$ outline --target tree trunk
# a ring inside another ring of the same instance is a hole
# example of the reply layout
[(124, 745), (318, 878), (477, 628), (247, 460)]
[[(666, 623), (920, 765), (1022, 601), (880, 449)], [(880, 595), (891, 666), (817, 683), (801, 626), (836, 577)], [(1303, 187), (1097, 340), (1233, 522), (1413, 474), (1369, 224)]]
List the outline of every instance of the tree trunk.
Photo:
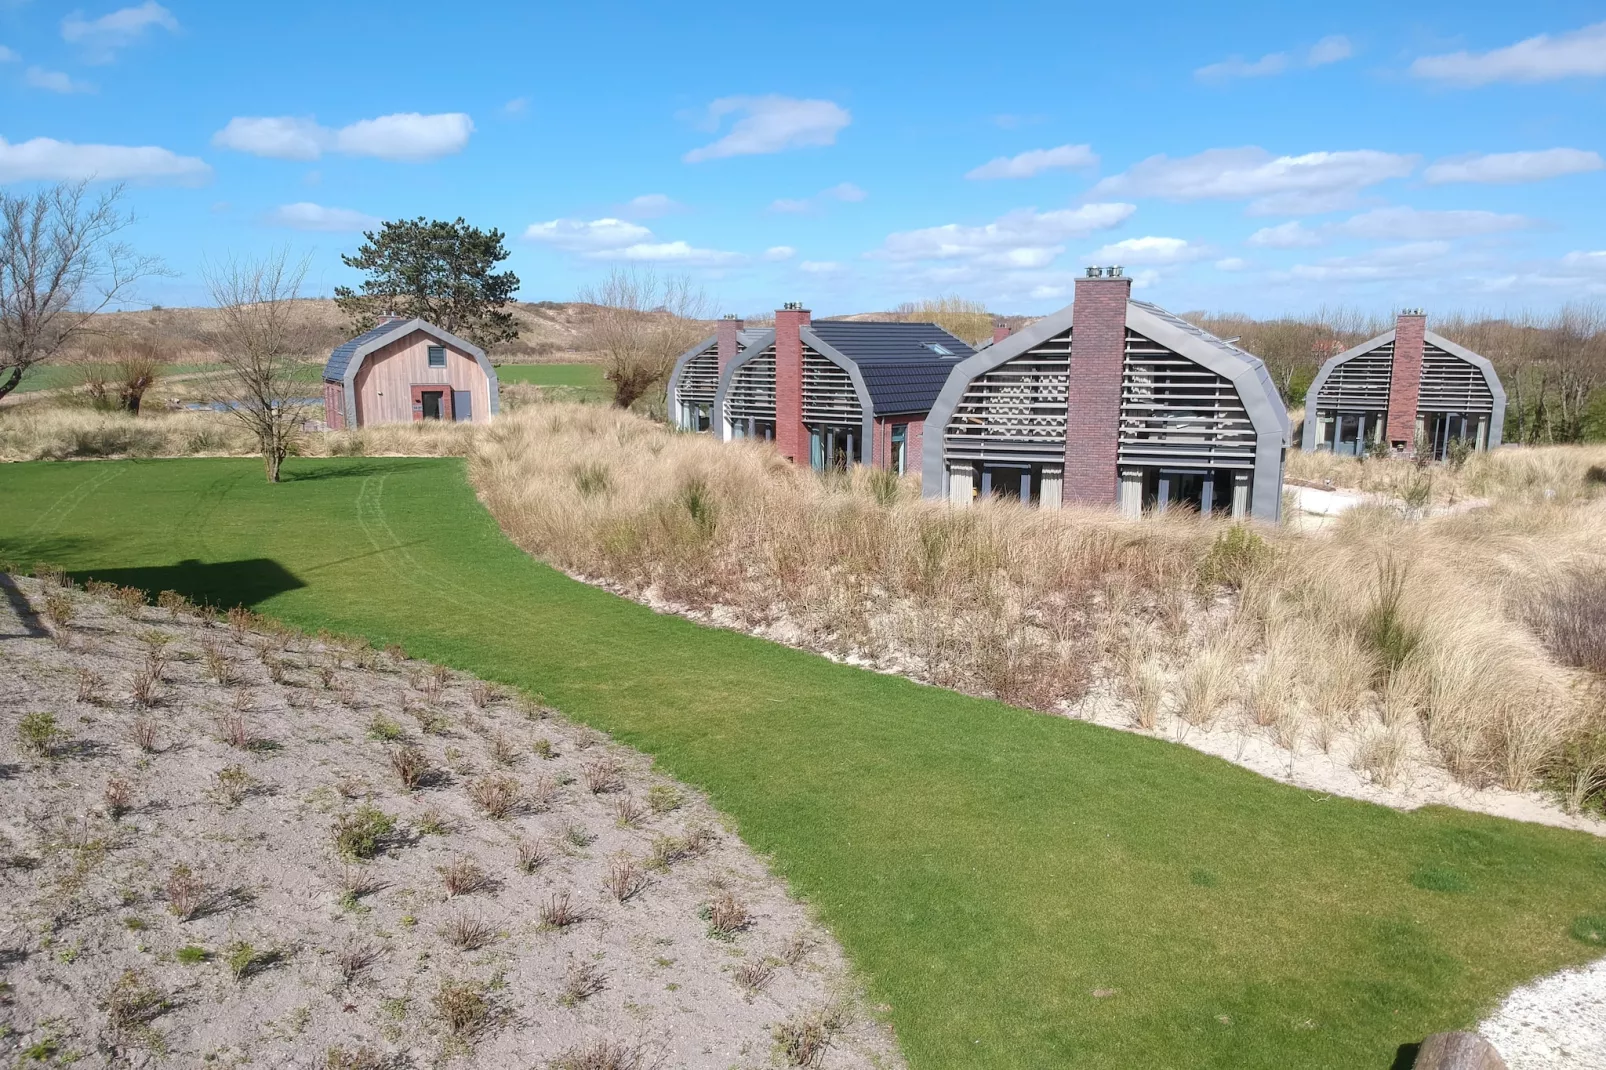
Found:
[(274, 445), (270, 445), (263, 449), (263, 457), (267, 481), (274, 484), (281, 482), (280, 473), (283, 459), (285, 455), (284, 450)]
[(22, 377), (22, 369), (19, 367), (13, 367), (10, 374), (0, 386), (0, 399), (2, 399), (10, 393), (19, 384)]

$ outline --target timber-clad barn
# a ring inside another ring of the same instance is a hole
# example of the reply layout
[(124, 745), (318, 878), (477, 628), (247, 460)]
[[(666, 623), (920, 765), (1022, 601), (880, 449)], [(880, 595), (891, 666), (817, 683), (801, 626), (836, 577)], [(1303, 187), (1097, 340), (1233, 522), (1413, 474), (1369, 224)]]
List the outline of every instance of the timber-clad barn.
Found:
[(499, 387), (496, 373), (482, 349), (423, 319), (387, 316), (372, 328), (334, 348), (323, 371), (326, 426), (335, 430), (381, 423), (432, 420), (486, 423), (499, 409)]
[(1490, 361), (1426, 329), (1426, 316), (1420, 309), (1400, 312), (1394, 329), (1360, 344), (1325, 361), (1310, 388), (1301, 445), (1305, 451), (1326, 450), (1345, 455), (1361, 455), (1372, 449), (1428, 454), (1434, 460), (1444, 460), (1455, 442), (1477, 451), (1501, 445), (1506, 395)]
[(1185, 507), (1205, 512), (1274, 520), (1280, 515), (1282, 474), (1289, 433), (1288, 414), (1262, 361), (1153, 304), (1130, 299), (1131, 280), (1119, 267), (1090, 269), (1076, 281), (1073, 304), (981, 349), (955, 366), (928, 415), (922, 470), (923, 494), (962, 505), (987, 497), (1018, 499), (1050, 510), (1068, 504), (1112, 506), (1133, 517), (1154, 508)]

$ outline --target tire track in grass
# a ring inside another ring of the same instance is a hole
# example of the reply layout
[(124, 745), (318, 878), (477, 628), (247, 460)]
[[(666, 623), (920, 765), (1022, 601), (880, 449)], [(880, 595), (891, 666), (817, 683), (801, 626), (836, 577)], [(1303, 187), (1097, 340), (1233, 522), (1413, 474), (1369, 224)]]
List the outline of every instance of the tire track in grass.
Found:
[(494, 600), (469, 591), (419, 562), (390, 526), (384, 510), (383, 495), (387, 475), (371, 475), (364, 478), (355, 500), (357, 521), (374, 549), (387, 558), (394, 556), (394, 560), (386, 566), (387, 573), (434, 597), (469, 611), (489, 615), (506, 608)]
[(117, 478), (127, 469), (124, 465), (103, 464), (97, 466), (99, 470), (63, 494), (37, 516), (32, 524), (21, 533), (24, 539), (53, 534), (67, 518), (82, 504), (108, 483)]

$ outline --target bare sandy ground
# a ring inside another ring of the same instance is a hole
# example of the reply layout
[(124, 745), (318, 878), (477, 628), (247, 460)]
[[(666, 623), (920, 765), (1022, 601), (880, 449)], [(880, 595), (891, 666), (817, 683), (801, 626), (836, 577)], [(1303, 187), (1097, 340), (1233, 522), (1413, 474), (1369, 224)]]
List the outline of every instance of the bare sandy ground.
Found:
[[(815, 1066), (853, 1068), (902, 1066), (890, 1034), (859, 1001), (839, 947), (697, 793), (653, 772), (649, 760), (545, 709), (401, 656), (277, 630), (245, 631), (152, 607), (120, 613), (110, 601), (74, 592), (65, 647), (46, 637), (40, 585), (20, 579), (0, 602), (0, 1057), (6, 1064), (106, 1066), (434, 1067), (749, 1068), (795, 1064), (809, 1044), (828, 1041)], [(374, 811), (394, 820), (368, 859), (341, 854), (334, 830)], [(40, 748), (28, 747), (22, 719), (45, 712), (55, 720)], [(429, 767), (414, 790), (405, 787), (395, 766), (405, 752)], [(517, 798), (502, 818), (486, 813), (498, 783)]]

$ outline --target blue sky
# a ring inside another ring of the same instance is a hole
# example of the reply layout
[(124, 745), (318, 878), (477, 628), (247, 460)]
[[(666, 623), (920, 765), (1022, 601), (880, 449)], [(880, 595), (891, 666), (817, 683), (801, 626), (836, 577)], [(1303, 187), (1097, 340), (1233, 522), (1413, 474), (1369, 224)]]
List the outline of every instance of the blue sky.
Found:
[(1047, 312), (1067, 302), (1072, 278), (1088, 263), (1124, 263), (1145, 298), (1169, 307), (1274, 314), (1331, 306), (1517, 312), (1606, 296), (1606, 3), (1241, 5), (1227, 14), (1195, 4), (474, 4), (127, 1), (76, 6), (39, 0), (0, 0), (0, 182), (13, 189), (77, 175), (126, 180), (139, 249), (162, 256), (176, 274), (144, 288), (148, 302), (201, 303), (203, 263), (287, 246), (310, 255), (309, 289), (324, 293), (351, 277), (339, 260), (379, 218), (460, 216), (507, 232), (523, 300), (565, 300), (617, 263), (695, 276), (722, 310), (751, 313), (798, 299), (823, 314), (877, 309), (939, 293), (961, 293), (1003, 312)]

